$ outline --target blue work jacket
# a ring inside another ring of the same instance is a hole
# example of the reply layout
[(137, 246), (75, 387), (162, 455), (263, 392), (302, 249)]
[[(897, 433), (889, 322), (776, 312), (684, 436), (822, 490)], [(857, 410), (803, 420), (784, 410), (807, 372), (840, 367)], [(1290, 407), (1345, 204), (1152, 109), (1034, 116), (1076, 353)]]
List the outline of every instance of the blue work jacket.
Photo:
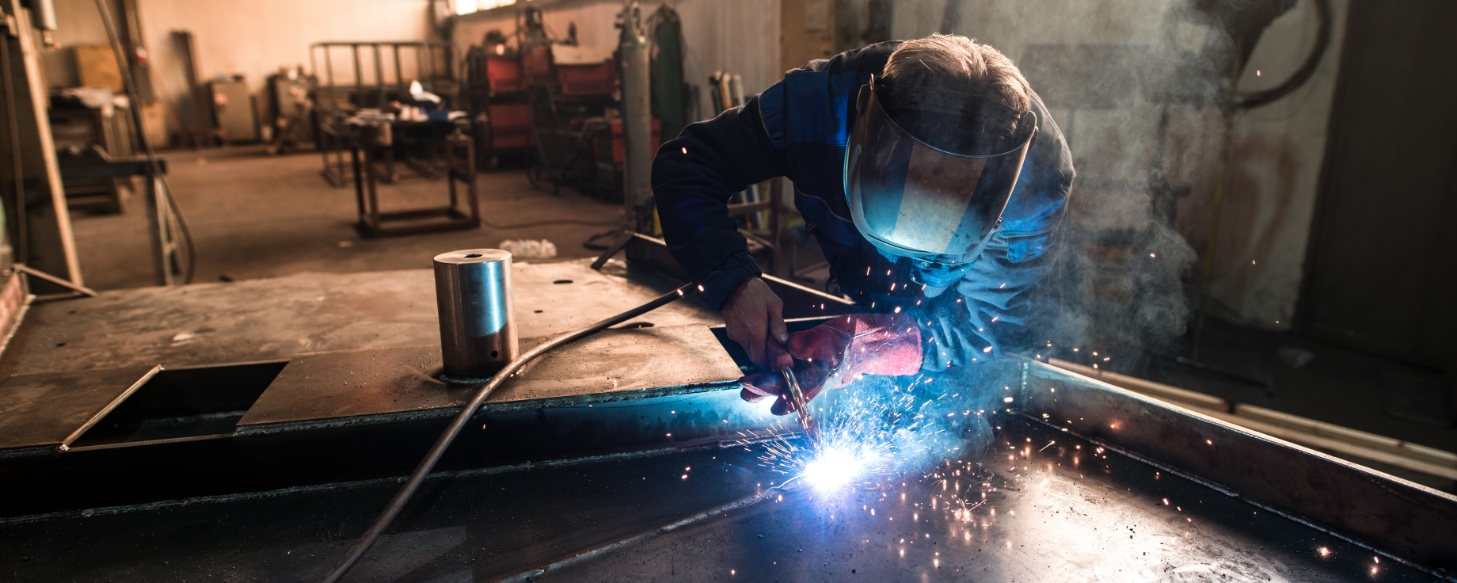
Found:
[(749, 185), (784, 175), (794, 183), (794, 202), (830, 264), (831, 281), (867, 312), (911, 312), (921, 324), (925, 369), (937, 370), (989, 360), (1004, 352), (1025, 352), (1044, 342), (1028, 325), (1033, 307), (1031, 290), (1050, 271), (1050, 249), (1062, 220), (1074, 173), (1066, 142), (1039, 97), (1031, 96), (1040, 125), (996, 234), (956, 287), (931, 299), (913, 279), (911, 261), (884, 257), (858, 232), (851, 219), (843, 181), (845, 147), (855, 120), (855, 96), (872, 74), (879, 75), (898, 42), (886, 42), (851, 51), (789, 71), (782, 80), (741, 106), (730, 109), (711, 120), (691, 124), (675, 139), (663, 144), (653, 163), (652, 185), (665, 239), (677, 262), (703, 286), (702, 298), (716, 310), (741, 282), (761, 274), (726, 207), (729, 198)]

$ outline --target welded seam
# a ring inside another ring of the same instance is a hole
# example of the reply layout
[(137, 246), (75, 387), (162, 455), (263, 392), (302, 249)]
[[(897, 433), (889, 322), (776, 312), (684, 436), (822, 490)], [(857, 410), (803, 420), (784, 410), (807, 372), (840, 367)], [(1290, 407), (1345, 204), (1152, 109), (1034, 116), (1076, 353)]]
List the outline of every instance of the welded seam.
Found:
[[(266, 491), (195, 497), (147, 503), (55, 512), (14, 517), (0, 517), (0, 526), (24, 524), (67, 518), (104, 516), (184, 507), (194, 505), (251, 501), (295, 495), (342, 490), (404, 482), (408, 476), (389, 477), (305, 486), (298, 486)], [(568, 467), (599, 462), (642, 458), (686, 452), (725, 448), (726, 441), (713, 440), (691, 445), (554, 460), (428, 474), (426, 481), (437, 481), (442, 479), (465, 478), (507, 473), (542, 468)]]
[(1237, 500), (1313, 529), (1404, 565), (1451, 582), (1457, 583), (1457, 575), (1449, 574), (1445, 570), (1427, 567), (1386, 551), (1377, 548), (1358, 539), (1332, 530), (1295, 514), (1273, 507), (1243, 496), (1236, 491), (1155, 460), (1114, 445), (1099, 439), (1087, 436), (1036, 417), (1024, 411), (1017, 412), (1025, 418), (1055, 430), (1059, 430), (1134, 460), (1159, 469), (1175, 476), (1198, 484)]
[(562, 560), (537, 568), (495, 580), (498, 583), (510, 583), (521, 582), (582, 563), (627, 547), (641, 543), (661, 535), (714, 518), (725, 516), (731, 512), (747, 508), (769, 499), (769, 494), (776, 491), (787, 492), (800, 476), (796, 476), (779, 485), (770, 487), (762, 492), (710, 509), (650, 531), (645, 532), (579, 553)]
[[(483, 415), (510, 413), (542, 409), (562, 409), (593, 405), (647, 400), (678, 396), (686, 396), (738, 388), (738, 380), (659, 387), (593, 394), (589, 396), (574, 396), (491, 403), (486, 403), (472, 415), (473, 419)], [(461, 410), (461, 404), (436, 408), (325, 419), (253, 424), (239, 427), (233, 435), (238, 437), (389, 423), (455, 417)]]

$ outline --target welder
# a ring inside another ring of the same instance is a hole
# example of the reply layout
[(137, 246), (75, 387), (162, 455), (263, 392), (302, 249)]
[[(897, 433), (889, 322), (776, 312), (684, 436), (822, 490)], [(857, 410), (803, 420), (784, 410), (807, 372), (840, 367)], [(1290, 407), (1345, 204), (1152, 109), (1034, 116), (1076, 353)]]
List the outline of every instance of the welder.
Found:
[[(763, 371), (745, 376), (742, 396), (750, 402), (773, 396), (775, 415), (794, 410), (778, 370), (791, 366), (807, 399), (866, 374), (898, 376), (975, 365), (1032, 348), (1032, 290), (1047, 276), (1074, 174), (1066, 142), (1043, 104), (1011, 60), (993, 48), (961, 36), (937, 35), (912, 41), (879, 43), (805, 65), (747, 102), (707, 121), (693, 124), (658, 150), (651, 179), (664, 236), (674, 257), (701, 285), (701, 298), (722, 312), (729, 335)], [(783, 175), (793, 181), (795, 205), (829, 263), (830, 282), (857, 304), (859, 313), (842, 316), (790, 335), (782, 317), (782, 301), (770, 290), (726, 206), (731, 196), (750, 185)]]

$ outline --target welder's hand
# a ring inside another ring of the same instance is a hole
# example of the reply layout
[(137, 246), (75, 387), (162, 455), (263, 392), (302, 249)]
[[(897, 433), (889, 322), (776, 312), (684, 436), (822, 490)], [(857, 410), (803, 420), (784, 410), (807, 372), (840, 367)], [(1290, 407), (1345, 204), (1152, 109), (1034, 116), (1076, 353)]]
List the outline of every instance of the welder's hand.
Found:
[[(848, 384), (864, 374), (895, 376), (914, 374), (921, 368), (922, 356), (920, 331), (914, 319), (904, 314), (855, 314), (836, 318), (813, 328), (792, 334), (788, 343), (788, 350), (794, 361), (793, 370), (807, 401), (812, 399), (827, 387), (836, 388)], [(780, 372), (752, 374), (742, 378), (742, 398), (752, 402), (768, 397), (777, 397), (771, 412), (779, 416), (793, 411), (793, 404), (787, 397), (787, 390)]]
[(752, 277), (747, 279), (727, 297), (722, 307), (728, 338), (743, 347), (753, 363), (766, 370), (775, 370), (793, 363), (784, 346), (789, 337), (782, 314), (783, 302), (759, 277)]

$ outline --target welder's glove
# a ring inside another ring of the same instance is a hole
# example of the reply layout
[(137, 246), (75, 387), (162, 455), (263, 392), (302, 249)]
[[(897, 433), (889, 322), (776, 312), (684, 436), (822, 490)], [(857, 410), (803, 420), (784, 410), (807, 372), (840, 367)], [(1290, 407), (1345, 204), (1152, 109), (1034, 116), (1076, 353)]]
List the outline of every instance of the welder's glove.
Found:
[(783, 366), (792, 366), (806, 401), (813, 399), (826, 387), (837, 388), (848, 384), (864, 374), (894, 376), (913, 374), (920, 370), (922, 359), (921, 336), (915, 320), (906, 314), (855, 314), (836, 318), (813, 328), (791, 334), (788, 344), (788, 354), (780, 357), (773, 371), (750, 374), (741, 379), (741, 398), (754, 403), (766, 397), (777, 397), (770, 411), (777, 416), (795, 411), (780, 371)]

